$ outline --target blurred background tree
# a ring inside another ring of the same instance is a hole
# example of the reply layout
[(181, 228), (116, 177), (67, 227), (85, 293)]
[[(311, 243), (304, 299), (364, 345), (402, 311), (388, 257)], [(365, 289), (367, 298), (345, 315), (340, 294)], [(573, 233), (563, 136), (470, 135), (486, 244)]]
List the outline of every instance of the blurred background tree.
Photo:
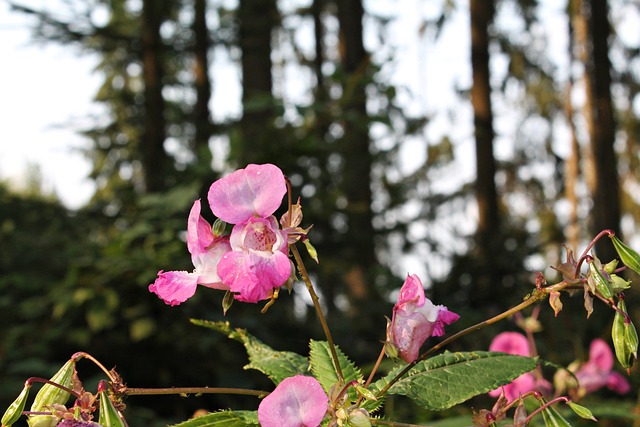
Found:
[[(637, 89), (638, 46), (618, 36), (615, 25), (625, 1), (573, 0), (567, 5), (565, 35), (570, 42), (562, 60), (567, 64), (562, 72), (540, 29), (544, 6), (533, 1), (511, 0), (455, 2), (443, 0), (414, 36), (417, 43), (435, 42), (458, 14), (468, 14), (472, 79), (458, 87), (459, 99), (441, 138), (428, 137), (432, 117), (408, 109), (407, 88), (391, 82), (396, 56), (388, 36), (390, 17), (373, 13), (362, 0), (242, 1), (68, 0), (63, 10), (33, 9), (14, 1), (15, 12), (37, 16), (34, 38), (41, 43), (58, 43), (98, 55), (103, 84), (94, 99), (107, 111), (82, 132), (93, 145), (86, 152), (97, 189), (92, 201), (78, 211), (67, 211), (54, 196), (0, 188), (2, 318), (10, 319), (0, 331), (0, 404), (10, 402), (27, 375), (47, 375), (75, 351), (83, 350), (116, 367), (131, 387), (199, 385), (269, 387), (263, 379), (243, 371), (239, 345), (189, 325), (191, 316), (221, 321), (220, 292), (202, 290), (188, 303), (170, 309), (146, 290), (159, 269), (191, 269), (184, 238), (188, 209), (197, 197), (204, 199), (213, 179), (248, 163), (274, 162), (290, 177), (295, 195), (301, 195), (306, 225), (314, 224), (311, 238), (320, 255), (320, 265), (310, 265), (336, 339), (357, 363), (373, 362), (384, 337), (385, 319), (409, 266), (416, 265), (431, 276), (423, 278), (434, 301), (462, 314), (461, 329), (516, 302), (533, 287), (532, 270), (560, 263), (561, 243), (582, 244), (604, 226), (637, 236), (638, 203)], [(297, 290), (259, 316), (257, 307), (236, 303), (225, 318), (234, 326), (246, 327), (271, 346), (307, 354), (307, 337), (323, 338), (304, 292)], [(130, 424), (161, 425), (188, 417), (195, 410), (255, 405), (255, 401), (226, 397), (130, 399)], [(540, 351), (551, 360), (568, 363), (596, 336), (606, 335), (610, 316), (600, 310), (601, 317), (586, 323), (561, 314), (562, 328), (546, 330)], [(225, 72), (240, 75), (241, 112), (211, 111), (214, 87), (225, 86)], [(462, 342), (465, 348), (487, 348), (493, 329)], [(408, 170), (402, 156), (413, 143), (424, 162)], [(467, 171), (471, 136), (475, 135), (475, 174)], [(406, 421), (422, 421), (431, 415), (408, 412)], [(457, 131), (462, 122), (470, 130), (463, 138)], [(580, 301), (565, 304), (580, 313)]]

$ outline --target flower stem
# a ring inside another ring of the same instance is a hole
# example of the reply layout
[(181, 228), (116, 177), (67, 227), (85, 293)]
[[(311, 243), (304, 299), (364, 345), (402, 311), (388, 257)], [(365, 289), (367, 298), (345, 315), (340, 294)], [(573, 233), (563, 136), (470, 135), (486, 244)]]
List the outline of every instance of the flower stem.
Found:
[(235, 388), (213, 387), (181, 387), (159, 388), (133, 388), (127, 387), (119, 391), (122, 395), (170, 395), (177, 394), (181, 395), (194, 394), (227, 394), (246, 395), (259, 397), (263, 397), (269, 394), (269, 391)]
[(296, 246), (294, 245), (290, 245), (290, 249), (296, 261), (297, 267), (306, 286), (314, 305), (318, 318), (320, 322), (329, 346), (336, 371), (339, 381), (343, 382), (344, 378), (339, 361), (336, 349), (326, 320), (319, 302), (319, 298), (315, 292), (314, 288), (300, 254)]
[(395, 427), (429, 427), (415, 424), (402, 423), (400, 422), (388, 421), (379, 419), (371, 418), (370, 420), (372, 425), (386, 426)]
[(381, 397), (388, 391), (390, 387), (398, 381), (420, 362), (432, 354), (449, 344), (470, 333), (481, 329), (487, 326), (491, 325), (524, 309), (535, 303), (540, 301), (547, 297), (547, 293), (546, 288), (536, 288), (524, 301), (500, 314), (460, 331), (432, 347), (424, 353), (419, 356), (416, 360), (409, 364), (382, 388), (376, 395), (376, 397)]

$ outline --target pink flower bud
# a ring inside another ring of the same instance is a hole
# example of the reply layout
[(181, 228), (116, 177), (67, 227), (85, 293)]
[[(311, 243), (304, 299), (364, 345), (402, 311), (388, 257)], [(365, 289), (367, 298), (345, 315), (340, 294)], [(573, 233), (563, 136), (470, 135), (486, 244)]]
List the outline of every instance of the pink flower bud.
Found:
[(415, 275), (409, 275), (401, 288), (398, 300), (393, 309), (392, 320), (387, 329), (387, 341), (393, 344), (398, 351), (399, 356), (409, 364), (418, 358), (420, 348), (427, 338), (434, 336), (440, 336), (444, 334), (444, 326), (459, 320), (459, 315), (450, 311), (445, 307), (440, 305), (436, 306), (424, 296), (424, 290), (420, 279)]

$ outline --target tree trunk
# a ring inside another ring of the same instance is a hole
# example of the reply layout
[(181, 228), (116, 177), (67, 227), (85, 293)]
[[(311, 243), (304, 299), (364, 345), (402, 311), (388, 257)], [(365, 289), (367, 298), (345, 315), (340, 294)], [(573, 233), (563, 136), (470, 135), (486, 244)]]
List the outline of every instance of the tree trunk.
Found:
[(211, 96), (211, 83), (209, 75), (209, 56), (210, 41), (206, 19), (206, 0), (195, 0), (194, 5), (194, 16), (193, 29), (195, 42), (194, 45), (194, 82), (196, 93), (196, 101), (193, 112), (193, 119), (195, 127), (195, 149), (198, 156), (209, 154), (209, 161), (211, 160), (210, 152), (208, 148), (208, 143), (212, 132), (211, 113), (209, 107), (209, 103)]
[(259, 162), (276, 162), (278, 157), (278, 142), (272, 138), (273, 130), (273, 105), (272, 88), (273, 84), (271, 54), (271, 44), (272, 32), (276, 22), (277, 9), (275, 0), (241, 0), (238, 8), (239, 30), (239, 43), (242, 53), (241, 65), (242, 69), (242, 92), (243, 114), (240, 124), (240, 151), (237, 156), (243, 164)]
[[(593, 235), (604, 229), (610, 228), (619, 233), (620, 217), (621, 217), (620, 206), (619, 182), (617, 170), (617, 161), (614, 149), (616, 127), (611, 92), (611, 65), (608, 55), (608, 39), (611, 33), (607, 0), (588, 0), (588, 8), (582, 8), (582, 13), (588, 13), (587, 22), (591, 42), (590, 59), (587, 64), (587, 106), (589, 110), (593, 181), (592, 193), (593, 197), (592, 224), (592, 230)], [(607, 241), (596, 247), (596, 251), (603, 261), (608, 261), (616, 256), (615, 252)]]
[(158, 192), (165, 189), (164, 176), (169, 159), (164, 149), (164, 143), (166, 136), (165, 104), (162, 94), (164, 70), (162, 64), (162, 43), (160, 33), (160, 28), (162, 21), (161, 3), (153, 0), (144, 0), (142, 12), (142, 56), (144, 87), (144, 114), (143, 123), (144, 127), (140, 149), (144, 176), (145, 190), (149, 192)]
[(471, 54), (473, 81), (471, 96), (474, 114), (477, 177), (475, 189), (479, 215), (476, 236), (477, 252), (480, 270), (474, 281), (474, 288), (483, 295), (489, 295), (496, 282), (497, 267), (496, 262), (501, 249), (498, 245), (501, 243), (500, 221), (495, 180), (496, 166), (493, 150), (493, 142), (494, 136), (489, 65), (489, 41), (488, 28), (493, 20), (494, 8), (494, 0), (470, 0), (471, 36)]
[(372, 196), (370, 183), (373, 160), (369, 145), (368, 122), (365, 94), (369, 56), (364, 47), (363, 40), (363, 21), (364, 10), (360, 0), (342, 0), (336, 2), (340, 29), (340, 56), (344, 74), (342, 112), (344, 132), (339, 149), (344, 161), (342, 189), (347, 202), (344, 211), (347, 221), (347, 228), (343, 240), (345, 244), (345, 258), (350, 263), (344, 273), (343, 278), (347, 288), (347, 295), (353, 307), (361, 306), (363, 302), (372, 299), (373, 295), (372, 281), (373, 277), (370, 273), (376, 262), (371, 208)]

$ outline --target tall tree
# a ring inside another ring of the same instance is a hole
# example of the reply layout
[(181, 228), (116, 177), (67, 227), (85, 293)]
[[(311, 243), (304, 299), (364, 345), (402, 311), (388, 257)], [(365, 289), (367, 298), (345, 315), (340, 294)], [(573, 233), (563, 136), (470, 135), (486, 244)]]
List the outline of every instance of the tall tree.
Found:
[(366, 102), (366, 87), (369, 80), (369, 55), (365, 49), (363, 39), (363, 22), (364, 12), (361, 0), (336, 1), (340, 28), (340, 56), (342, 68), (344, 72), (341, 103), (343, 135), (339, 142), (339, 152), (342, 156), (343, 166), (341, 187), (346, 201), (344, 210), (347, 228), (343, 238), (348, 245), (345, 255), (350, 264), (344, 272), (343, 280), (347, 287), (347, 293), (350, 300), (357, 306), (373, 297), (372, 277), (369, 273), (376, 263), (374, 233), (372, 218), (372, 199), (371, 182), (373, 158), (371, 153)]
[[(620, 195), (616, 156), (614, 147), (616, 128), (613, 103), (611, 95), (611, 62), (609, 58), (609, 40), (611, 33), (608, 4), (607, 0), (585, 0), (580, 11), (587, 15), (586, 19), (591, 49), (587, 50), (589, 59), (586, 65), (587, 75), (587, 103), (593, 179), (591, 188), (593, 201), (592, 234), (610, 228), (620, 233)], [(604, 242), (595, 249), (603, 259), (613, 259), (616, 251)]]
[(271, 53), (272, 33), (277, 21), (278, 12), (275, 0), (254, 1), (248, 0), (240, 0), (237, 14), (239, 23), (238, 32), (238, 43), (242, 53), (241, 61), (242, 77), (242, 97), (243, 113), (239, 128), (241, 141), (238, 156), (242, 163), (269, 162), (275, 162), (278, 155), (278, 148), (277, 141), (272, 140), (272, 134), (274, 115), (272, 90), (273, 84)]
[(474, 279), (478, 291), (483, 293), (488, 292), (495, 283), (496, 268), (494, 262), (501, 239), (500, 222), (496, 185), (495, 183), (496, 165), (493, 149), (494, 132), (489, 63), (489, 27), (493, 21), (494, 11), (494, 1), (470, 0), (471, 44), (471, 60), (473, 79), (471, 97), (474, 113), (475, 140), (476, 154), (476, 175), (475, 189), (479, 215), (476, 233), (476, 249), (480, 264), (480, 273)]
[(143, 166), (146, 191), (151, 192), (158, 192), (166, 189), (164, 172), (169, 159), (164, 148), (166, 136), (165, 101), (162, 93), (164, 73), (163, 58), (163, 45), (160, 33), (160, 28), (164, 20), (163, 15), (163, 3), (152, 0), (144, 0), (142, 6), (142, 31), (141, 36), (144, 91), (144, 113), (143, 120), (144, 128), (141, 143), (141, 157)]

